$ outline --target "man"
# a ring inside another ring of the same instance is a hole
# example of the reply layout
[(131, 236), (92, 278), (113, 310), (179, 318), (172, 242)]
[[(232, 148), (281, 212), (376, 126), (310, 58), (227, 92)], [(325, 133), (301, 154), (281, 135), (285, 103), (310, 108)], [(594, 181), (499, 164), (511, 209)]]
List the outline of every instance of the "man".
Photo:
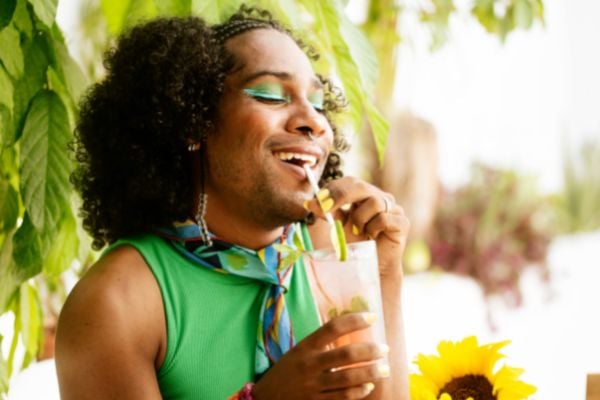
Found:
[[(287, 31), (271, 20), (250, 17), (256, 10), (244, 9), (223, 25), (208, 27), (199, 19), (161, 19), (136, 28), (122, 39), (107, 60), (107, 78), (92, 89), (83, 103), (75, 150), (80, 165), (72, 178), (83, 196), (84, 225), (93, 236), (95, 247), (112, 246), (76, 286), (62, 311), (58, 329), (56, 362), (63, 399), (222, 399), (228, 396), (258, 399), (408, 399), (408, 394), (401, 311), (401, 260), (409, 223), (389, 195), (358, 179), (347, 177), (329, 181), (315, 200), (302, 165), (307, 163), (323, 179), (339, 176), (337, 149), (343, 141), (327, 117), (341, 106), (327, 84), (317, 78), (305, 53)], [(326, 346), (344, 334), (370, 326), (373, 314), (347, 314), (320, 327), (305, 275), (299, 264), (283, 268), (272, 243), (292, 243), (293, 224), (311, 213), (318, 218), (309, 228), (314, 247), (330, 247), (323, 211), (329, 211), (342, 220), (349, 240), (372, 238), (377, 242), (388, 347), (375, 343), (353, 344), (328, 351)], [(389, 352), (390, 366), (371, 364), (345, 369), (339, 367), (382, 358)]]

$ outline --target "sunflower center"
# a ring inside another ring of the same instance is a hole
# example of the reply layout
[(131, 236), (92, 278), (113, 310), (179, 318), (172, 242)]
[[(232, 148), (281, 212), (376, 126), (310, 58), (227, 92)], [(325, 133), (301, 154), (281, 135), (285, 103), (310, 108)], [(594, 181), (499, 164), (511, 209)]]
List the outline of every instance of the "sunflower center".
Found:
[(466, 375), (454, 379), (449, 382), (442, 388), (438, 394), (438, 398), (444, 393), (446, 393), (452, 397), (452, 400), (466, 400), (470, 397), (475, 400), (497, 400), (493, 393), (493, 387), (486, 377), (479, 375)]

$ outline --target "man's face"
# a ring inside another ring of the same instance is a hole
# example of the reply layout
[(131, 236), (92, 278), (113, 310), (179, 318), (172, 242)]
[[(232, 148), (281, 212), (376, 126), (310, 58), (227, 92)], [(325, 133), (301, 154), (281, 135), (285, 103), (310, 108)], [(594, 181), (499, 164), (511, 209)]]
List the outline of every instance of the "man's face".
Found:
[[(308, 162), (316, 177), (320, 177), (333, 141), (333, 132), (322, 112), (323, 90), (305, 54), (289, 36), (273, 29), (256, 29), (227, 40), (226, 47), (234, 55), (235, 67), (226, 80), (215, 131), (207, 140), (208, 171), (206, 185), (206, 190), (209, 196), (209, 213), (219, 206), (221, 212), (227, 212), (263, 228), (271, 229), (303, 218), (306, 213), (302, 206), (303, 200), (313, 197), (302, 166)], [(310, 139), (307, 132), (311, 132), (314, 140)]]

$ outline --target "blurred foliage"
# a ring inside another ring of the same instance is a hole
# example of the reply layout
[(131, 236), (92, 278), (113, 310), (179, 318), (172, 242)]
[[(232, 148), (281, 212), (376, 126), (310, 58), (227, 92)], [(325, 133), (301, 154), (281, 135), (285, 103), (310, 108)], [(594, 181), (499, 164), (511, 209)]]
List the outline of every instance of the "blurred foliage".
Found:
[(548, 246), (554, 233), (552, 225), (552, 212), (549, 202), (537, 193), (533, 178), (522, 176), (513, 171), (496, 169), (480, 164), (475, 164), (472, 168), (471, 181), (455, 191), (445, 193), (441, 199), (438, 212), (428, 242), (431, 250), (433, 266), (438, 266), (447, 271), (473, 277), (482, 287), (486, 295), (493, 294), (502, 295), (510, 305), (520, 305), (522, 297), (519, 287), (519, 280), (524, 268), (531, 266), (539, 269), (547, 277), (546, 255)]
[[(380, 72), (377, 83), (376, 103), (388, 118), (393, 111), (393, 92), (395, 84), (397, 57), (397, 48), (404, 38), (410, 39), (414, 26), (408, 23), (408, 19), (416, 17), (422, 26), (429, 30), (430, 40), (429, 46), (432, 51), (441, 49), (450, 37), (450, 27), (453, 16), (458, 16), (465, 11), (490, 33), (497, 36), (504, 42), (509, 34), (519, 29), (528, 30), (537, 21), (544, 25), (544, 8), (542, 0), (470, 0), (467, 11), (457, 7), (454, 0), (369, 0), (366, 7), (367, 18), (360, 26), (373, 45), (380, 64)], [(380, 143), (377, 150), (381, 151)]]
[(25, 351), (20, 368), (26, 367), (38, 354), (42, 340), (43, 312), (38, 289), (41, 283), (53, 285), (79, 254), (80, 241), (72, 200), (72, 189), (68, 179), (72, 166), (66, 150), (74, 125), (78, 99), (87, 83), (78, 66), (70, 56), (62, 33), (55, 21), (57, 0), (3, 0), (0, 4), (0, 315), (10, 311), (14, 317), (14, 331), (7, 360), (0, 361), (0, 396), (12, 371), (17, 344), (20, 339)]
[(582, 145), (574, 155), (572, 151), (564, 150), (563, 190), (554, 198), (557, 214), (557, 221), (560, 231), (567, 233), (593, 230), (600, 228), (600, 140), (590, 140)]
[(504, 1), (490, 0), (475, 0), (472, 10), (472, 13), (486, 30), (491, 33), (496, 34), (503, 40), (505, 40), (509, 32), (517, 28), (526, 29), (530, 29), (537, 18), (544, 24), (544, 8), (542, 0), (508, 0)]

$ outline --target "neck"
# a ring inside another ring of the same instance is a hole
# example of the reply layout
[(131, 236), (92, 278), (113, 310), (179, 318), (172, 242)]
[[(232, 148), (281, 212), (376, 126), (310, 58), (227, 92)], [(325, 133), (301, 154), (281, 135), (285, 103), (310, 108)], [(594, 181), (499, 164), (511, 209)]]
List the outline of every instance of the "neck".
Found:
[(261, 249), (277, 240), (283, 233), (283, 226), (274, 227), (269, 229), (261, 226), (250, 220), (241, 218), (239, 215), (223, 210), (219, 207), (211, 206), (209, 198), (206, 219), (209, 230), (218, 237), (228, 242), (244, 247), (255, 250)]

